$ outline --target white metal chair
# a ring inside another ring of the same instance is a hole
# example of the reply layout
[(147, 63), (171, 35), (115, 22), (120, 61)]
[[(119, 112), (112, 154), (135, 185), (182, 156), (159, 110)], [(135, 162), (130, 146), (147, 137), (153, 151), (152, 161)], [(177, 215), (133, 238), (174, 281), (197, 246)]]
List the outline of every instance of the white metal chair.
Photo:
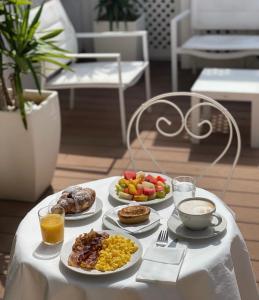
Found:
[[(233, 59), (242, 58), (250, 56), (259, 55), (259, 35), (254, 31), (259, 30), (259, 1), (255, 0), (248, 0), (244, 2), (243, 0), (192, 0), (190, 9), (181, 13), (171, 20), (171, 51), (172, 73), (172, 83), (173, 91), (178, 91), (178, 65), (177, 63), (178, 55), (188, 55), (215, 60), (221, 59)], [(179, 27), (183, 21), (187, 20), (188, 17), (191, 25), (190, 31), (192, 35), (185, 41), (181, 42), (178, 35)]]
[[(181, 123), (180, 121), (179, 128), (174, 132), (167, 132), (161, 127), (162, 123), (169, 126), (174, 122), (163, 116), (159, 117), (155, 122), (156, 130), (162, 135), (169, 138), (175, 137), (182, 133), (185, 130), (188, 135), (192, 138), (199, 139), (199, 140), (208, 138), (214, 129), (210, 120), (206, 120), (198, 121), (197, 127), (201, 127), (206, 124), (209, 128), (206, 133), (196, 134), (189, 127), (188, 119), (192, 117), (192, 112), (203, 107), (215, 108), (223, 114), (227, 121), (229, 128), (229, 136), (227, 144), (218, 157), (196, 178), (196, 182), (203, 177), (209, 169), (222, 159), (230, 147), (234, 136), (237, 138), (237, 145), (236, 152), (231, 169), (227, 177), (226, 183), (223, 190), (223, 197), (228, 187), (239, 158), (241, 150), (241, 140), (239, 128), (234, 118), (225, 107), (210, 97), (195, 93), (187, 92), (174, 92), (170, 93), (159, 95), (147, 101), (140, 106), (131, 117), (127, 130), (127, 146), (133, 168), (136, 170), (136, 166), (133, 153), (130, 142), (131, 138), (131, 132), (133, 128), (133, 124), (135, 123), (136, 136), (143, 150), (152, 161), (156, 168), (163, 174), (167, 175), (165, 171), (160, 166), (151, 153), (145, 146), (141, 138), (139, 126), (143, 113), (154, 105), (161, 104), (165, 104), (174, 109), (180, 117)], [(180, 108), (172, 101), (177, 97), (182, 97), (184, 96), (197, 98), (203, 101), (191, 107), (184, 115)]]
[[(145, 78), (146, 96), (148, 100), (151, 96), (148, 44), (147, 41), (147, 31), (122, 32), (82, 33), (76, 33), (60, 1), (61, 0), (50, 0), (44, 4), (44, 7), (41, 15), (39, 33), (48, 31), (56, 28), (63, 29), (63, 32), (55, 39), (58, 46), (71, 52), (68, 56), (70, 58), (64, 63), (69, 63), (73, 71), (65, 70), (61, 70), (58, 66), (48, 63), (43, 65), (42, 87), (45, 89), (70, 89), (70, 108), (74, 108), (74, 90), (78, 88), (113, 88), (118, 89), (119, 95), (119, 101), (122, 138), (124, 144), (126, 140), (126, 122), (124, 96), (124, 91), (129, 87), (134, 85), (140, 78), (145, 73)], [(77, 39), (101, 38), (108, 39), (112, 37), (118, 37), (122, 39), (137, 37), (142, 38), (143, 61), (132, 61), (122, 62), (120, 53), (78, 53), (78, 46)], [(107, 61), (81, 62), (75, 60), (80, 58), (87, 59), (107, 59)], [(38, 8), (35, 8), (32, 14), (36, 12)]]

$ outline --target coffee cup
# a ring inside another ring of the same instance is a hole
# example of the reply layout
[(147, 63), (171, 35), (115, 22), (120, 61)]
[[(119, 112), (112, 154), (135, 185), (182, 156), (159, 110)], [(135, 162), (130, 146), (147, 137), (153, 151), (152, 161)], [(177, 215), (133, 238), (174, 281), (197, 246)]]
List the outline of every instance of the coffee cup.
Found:
[[(210, 226), (215, 226), (219, 225), (222, 221), (222, 219), (219, 215), (215, 213), (216, 209), (214, 202), (208, 199), (199, 197), (192, 198), (188, 198), (183, 200), (178, 203), (177, 208), (179, 216), (183, 224), (188, 228), (194, 230), (201, 230), (206, 228)], [(214, 216), (217, 220), (217, 223), (212, 222)]]

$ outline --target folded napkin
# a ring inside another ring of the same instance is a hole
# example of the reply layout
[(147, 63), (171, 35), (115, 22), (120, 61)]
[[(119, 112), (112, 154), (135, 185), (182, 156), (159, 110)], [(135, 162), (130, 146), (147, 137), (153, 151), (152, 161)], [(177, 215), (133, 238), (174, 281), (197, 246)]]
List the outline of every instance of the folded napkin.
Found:
[(147, 227), (154, 223), (159, 222), (160, 218), (159, 214), (151, 209), (150, 215), (148, 220), (142, 223), (138, 224), (124, 224), (119, 221), (118, 212), (121, 209), (126, 206), (119, 206), (106, 212), (105, 216), (112, 220), (118, 226), (126, 231), (130, 232), (131, 233), (135, 233), (146, 227)]
[(147, 282), (161, 282), (173, 284), (177, 281), (184, 258), (186, 251), (186, 247), (173, 248), (167, 247), (159, 247), (153, 246), (148, 248), (144, 255), (142, 263), (136, 277), (136, 281)]

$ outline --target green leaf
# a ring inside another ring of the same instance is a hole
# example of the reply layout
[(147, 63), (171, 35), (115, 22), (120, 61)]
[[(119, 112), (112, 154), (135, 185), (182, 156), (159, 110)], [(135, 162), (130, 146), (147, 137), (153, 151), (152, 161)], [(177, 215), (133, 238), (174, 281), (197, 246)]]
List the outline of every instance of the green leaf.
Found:
[(32, 22), (31, 23), (31, 24), (28, 31), (28, 36), (32, 37), (39, 25), (39, 21), (43, 8), (44, 3), (42, 3), (42, 4), (38, 10)]
[(30, 70), (32, 74), (37, 88), (40, 94), (41, 94), (41, 88), (38, 77), (34, 68), (30, 60), (27, 60), (27, 63)]
[(53, 30), (50, 32), (42, 36), (41, 35), (41, 40), (47, 40), (53, 38), (57, 36), (64, 31), (62, 30), (64, 29), (57, 29)]
[(25, 109), (25, 101), (23, 93), (23, 89), (20, 76), (20, 74), (19, 72), (15, 74), (15, 86), (17, 95), (19, 102), (19, 107), (22, 118), (23, 123), (26, 130), (27, 130), (28, 126), (27, 125), (27, 121)]
[(26, 0), (9, 0), (9, 2), (14, 4), (17, 5), (31, 5), (32, 3), (32, 1)]

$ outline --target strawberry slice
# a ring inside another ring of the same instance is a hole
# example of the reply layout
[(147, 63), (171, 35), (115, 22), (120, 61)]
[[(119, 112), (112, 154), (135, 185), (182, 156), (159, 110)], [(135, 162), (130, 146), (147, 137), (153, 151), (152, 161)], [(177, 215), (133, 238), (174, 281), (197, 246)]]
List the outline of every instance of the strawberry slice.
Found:
[(128, 171), (124, 171), (124, 178), (128, 180), (133, 179), (137, 178), (136, 177), (136, 172), (127, 170)]
[(124, 194), (125, 193), (129, 194), (129, 188), (125, 188), (124, 190)]
[(143, 194), (146, 195), (152, 195), (156, 192), (155, 189), (149, 188), (144, 188), (143, 190)]
[(161, 181), (161, 182), (165, 183), (166, 179), (160, 176), (157, 176), (156, 180), (157, 178), (157, 181)]
[(154, 184), (155, 186), (157, 182), (157, 179), (151, 175), (147, 175), (149, 176), (146, 176), (145, 180)]

